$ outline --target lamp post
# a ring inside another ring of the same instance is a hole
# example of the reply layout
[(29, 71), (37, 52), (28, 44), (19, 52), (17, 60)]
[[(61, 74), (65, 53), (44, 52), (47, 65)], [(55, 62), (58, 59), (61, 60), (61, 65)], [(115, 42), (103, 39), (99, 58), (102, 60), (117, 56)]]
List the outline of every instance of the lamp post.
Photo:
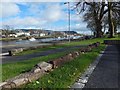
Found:
[[(70, 32), (70, 2), (66, 2), (63, 4), (67, 4), (68, 6), (68, 30), (70, 34)], [(70, 43), (70, 35), (68, 37)]]

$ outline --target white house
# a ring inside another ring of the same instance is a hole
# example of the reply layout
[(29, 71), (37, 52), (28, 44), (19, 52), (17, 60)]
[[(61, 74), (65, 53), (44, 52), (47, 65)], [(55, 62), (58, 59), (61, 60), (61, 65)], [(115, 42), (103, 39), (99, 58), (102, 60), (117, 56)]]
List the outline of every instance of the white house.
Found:
[(16, 35), (19, 36), (23, 35), (30, 36), (30, 32), (17, 32)]
[(47, 35), (44, 33), (35, 33), (31, 35), (34, 36), (42, 36), (40, 37), (45, 36)]
[(24, 33), (22, 32), (17, 32), (16, 35), (19, 36), (24, 35)]
[(24, 35), (29, 36), (30, 36), (30, 32), (25, 32)]
[(17, 35), (15, 34), (11, 34), (8, 36), (13, 37), (17, 37)]
[(40, 33), (40, 35), (41, 37), (47, 35), (44, 33)]

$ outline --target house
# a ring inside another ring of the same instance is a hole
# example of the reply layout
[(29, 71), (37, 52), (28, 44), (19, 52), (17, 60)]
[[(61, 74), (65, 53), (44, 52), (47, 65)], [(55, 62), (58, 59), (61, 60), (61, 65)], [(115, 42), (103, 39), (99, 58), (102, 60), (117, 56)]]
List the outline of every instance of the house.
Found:
[(30, 32), (27, 32), (19, 31), (15, 33), (17, 34), (15, 35), (20, 36), (25, 35), (26, 36), (30, 36)]
[(42, 36), (46, 36), (46, 34), (44, 33), (40, 33), (41, 38)]
[(15, 34), (9, 34), (9, 37), (19, 37)]
[(42, 37), (47, 35), (47, 33), (43, 30), (30, 30), (31, 35), (34, 36), (38, 36)]

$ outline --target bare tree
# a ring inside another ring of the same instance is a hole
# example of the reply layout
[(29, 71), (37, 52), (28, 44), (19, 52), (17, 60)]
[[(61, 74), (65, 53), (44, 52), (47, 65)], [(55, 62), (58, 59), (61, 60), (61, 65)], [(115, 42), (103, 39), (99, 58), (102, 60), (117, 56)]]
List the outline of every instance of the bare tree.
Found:
[(10, 26), (9, 25), (5, 25), (4, 24), (2, 33), (3, 35), (4, 33), (7, 38), (9, 34)]
[(84, 17), (84, 21), (88, 22), (88, 26), (90, 29), (91, 27), (93, 31), (93, 28), (96, 33), (96, 37), (101, 37), (103, 34), (102, 30), (103, 26), (102, 25), (104, 21), (104, 19), (103, 21), (105, 15), (108, 14), (108, 21), (109, 21), (108, 23), (109, 27), (110, 37), (113, 37), (114, 35), (114, 30), (115, 32), (114, 28), (115, 30), (115, 25), (119, 24), (115, 22), (117, 21), (112, 19), (115, 19), (112, 17), (116, 17), (120, 16), (120, 2), (113, 2), (107, 1), (109, 2), (105, 3), (105, 0), (103, 0), (100, 2), (96, 2), (93, 0), (93, 2), (88, 2), (84, 0), (83, 2), (77, 2), (76, 5), (76, 10), (80, 12), (78, 13), (85, 12)]
[(116, 33), (117, 25), (119, 25), (118, 21), (119, 23), (118, 19), (119, 21), (118, 17), (120, 17), (120, 2), (112, 2), (109, 0), (108, 1), (108, 17), (109, 25), (109, 29), (110, 35), (109, 36), (110, 38), (114, 37), (115, 31)]
[(105, 8), (106, 5), (104, 1), (102, 2), (93, 2), (95, 1), (91, 2), (87, 2), (84, 0), (84, 2), (78, 2), (76, 5), (77, 9), (76, 7), (77, 11), (79, 11), (81, 14), (81, 12), (85, 12), (84, 17), (84, 21), (88, 22), (88, 26), (90, 29), (91, 27), (93, 31), (93, 28), (95, 33), (96, 33), (96, 37), (101, 37), (103, 33), (102, 32), (102, 20), (105, 13), (107, 13), (107, 9), (106, 11)]

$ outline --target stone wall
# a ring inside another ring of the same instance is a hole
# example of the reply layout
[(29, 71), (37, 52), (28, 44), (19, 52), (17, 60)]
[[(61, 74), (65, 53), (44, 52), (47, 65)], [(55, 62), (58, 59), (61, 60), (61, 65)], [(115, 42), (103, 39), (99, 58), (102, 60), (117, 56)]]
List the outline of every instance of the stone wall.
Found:
[(36, 64), (30, 71), (19, 75), (11, 79), (4, 81), (6, 82), (0, 83), (0, 87), (3, 89), (9, 88), (13, 88), (20, 87), (22, 85), (29, 83), (38, 79), (45, 74), (47, 73), (45, 72), (50, 72), (48, 71), (52, 70), (52, 64), (44, 62), (39, 62), (41, 63)]
[(94, 43), (87, 46), (88, 47), (81, 48), (77, 51), (75, 51), (65, 55), (65, 56), (59, 58), (54, 60), (52, 60), (48, 62), (41, 62), (37, 64), (29, 71), (21, 74), (13, 78), (9, 79), (4, 82), (0, 83), (0, 88), (3, 89), (9, 88), (9, 89), (13, 88), (17, 88), (21, 86), (22, 85), (29, 83), (38, 79), (44, 75), (48, 72), (49, 72), (53, 69), (58, 67), (62, 65), (65, 65), (63, 64), (72, 60), (77, 57), (82, 53), (88, 52), (92, 50), (92, 48), (98, 47), (100, 44), (99, 42), (96, 43)]
[(86, 47), (81, 48), (77, 51), (72, 52), (64, 56), (54, 60), (47, 62), (50, 63), (53, 65), (53, 68), (57, 68), (59, 66), (63, 65), (63, 64), (72, 60), (77, 57), (82, 53), (89, 52), (93, 49), (91, 48), (93, 48), (97, 47), (101, 44), (99, 42), (91, 44)]

